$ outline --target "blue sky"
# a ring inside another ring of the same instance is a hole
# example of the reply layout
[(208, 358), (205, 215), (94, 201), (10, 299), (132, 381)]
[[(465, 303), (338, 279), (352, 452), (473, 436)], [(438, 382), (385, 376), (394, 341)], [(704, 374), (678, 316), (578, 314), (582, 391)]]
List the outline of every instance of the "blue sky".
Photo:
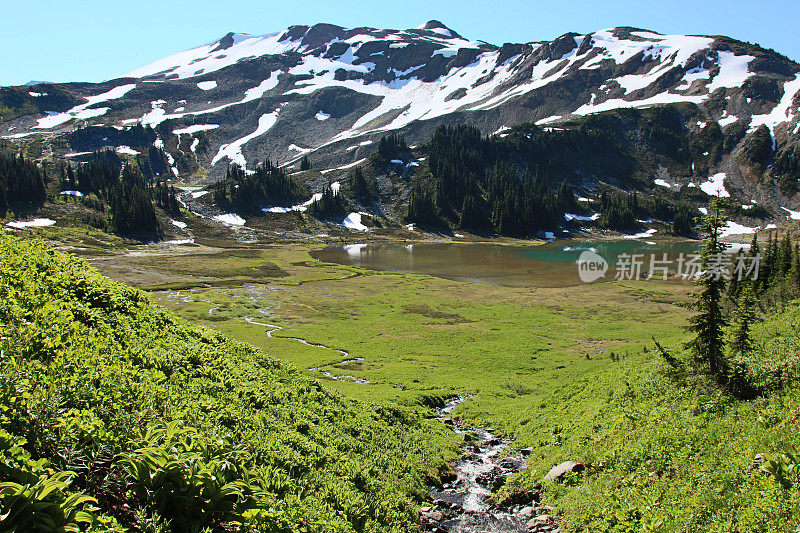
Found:
[(563, 0), (426, 1), (422, 0), (327, 1), (175, 0), (120, 2), (105, 0), (40, 0), (36, 1), (2, 0), (5, 23), (0, 36), (0, 47), (4, 52), (0, 70), (0, 85), (20, 84), (32, 80), (61, 81), (100, 81), (118, 76), (166, 56), (217, 39), (229, 31), (257, 34), (279, 31), (290, 25), (327, 22), (349, 27), (410, 28), (432, 19), (438, 19), (464, 36), (497, 44), (551, 39), (569, 31), (585, 33), (604, 28), (623, 25), (641, 27), (665, 33), (723, 34), (772, 48), (796, 60), (800, 60), (800, 40), (796, 37), (800, 11), (798, 0), (747, 1), (667, 0), (644, 2), (609, 0), (586, 2)]

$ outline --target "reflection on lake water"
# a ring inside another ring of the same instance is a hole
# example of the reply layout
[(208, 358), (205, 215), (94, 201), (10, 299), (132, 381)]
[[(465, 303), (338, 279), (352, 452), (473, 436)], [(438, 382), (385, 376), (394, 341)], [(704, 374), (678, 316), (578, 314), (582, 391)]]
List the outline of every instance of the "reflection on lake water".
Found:
[(644, 276), (650, 269), (650, 262), (653, 255), (660, 261), (667, 259), (671, 272), (675, 273), (680, 255), (695, 254), (699, 244), (691, 241), (653, 244), (632, 240), (621, 241), (558, 241), (536, 246), (509, 246), (494, 244), (438, 243), (404, 244), (356, 244), (330, 247), (312, 252), (313, 257), (321, 261), (385, 271), (395, 271), (430, 275), (455, 280), (516, 287), (561, 287), (581, 284), (577, 262), (582, 252), (593, 251), (609, 263), (609, 271), (598, 282), (614, 280), (616, 264), (634, 254), (641, 254), (641, 271)]

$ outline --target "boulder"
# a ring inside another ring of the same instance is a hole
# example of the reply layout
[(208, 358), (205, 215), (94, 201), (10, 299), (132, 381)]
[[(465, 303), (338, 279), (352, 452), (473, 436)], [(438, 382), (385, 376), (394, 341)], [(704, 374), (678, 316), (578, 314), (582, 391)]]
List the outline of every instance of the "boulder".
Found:
[(554, 517), (547, 515), (542, 515), (531, 519), (527, 523), (528, 529), (535, 530), (549, 525), (555, 521)]
[(529, 506), (522, 508), (518, 513), (519, 516), (525, 519), (529, 519), (533, 516), (534, 510), (532, 506)]
[(556, 481), (562, 478), (567, 472), (579, 472), (584, 470), (584, 464), (572, 461), (565, 461), (560, 464), (555, 466), (545, 475), (544, 479), (550, 481)]

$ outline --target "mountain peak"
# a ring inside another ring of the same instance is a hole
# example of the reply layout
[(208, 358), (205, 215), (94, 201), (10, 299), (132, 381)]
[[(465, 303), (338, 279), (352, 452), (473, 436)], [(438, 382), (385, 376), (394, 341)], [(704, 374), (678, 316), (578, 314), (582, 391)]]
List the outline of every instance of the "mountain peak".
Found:
[(451, 37), (462, 38), (459, 34), (453, 30), (449, 28), (444, 24), (437, 20), (433, 19), (415, 28), (421, 30), (428, 30), (439, 34), (444, 36)]

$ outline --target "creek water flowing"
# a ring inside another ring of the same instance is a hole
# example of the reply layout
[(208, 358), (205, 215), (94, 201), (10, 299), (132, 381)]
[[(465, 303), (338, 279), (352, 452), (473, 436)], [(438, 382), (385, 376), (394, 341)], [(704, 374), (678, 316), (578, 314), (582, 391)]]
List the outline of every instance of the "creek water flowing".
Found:
[(535, 504), (500, 508), (491, 499), (492, 493), (504, 483), (507, 477), (526, 468), (526, 460), (520, 453), (503, 455), (512, 442), (499, 436), (490, 428), (477, 428), (468, 426), (450, 416), (451, 412), (459, 405), (473, 396), (465, 395), (454, 398), (435, 410), (435, 419), (450, 426), (465, 439), (461, 447), (462, 455), (454, 464), (455, 477), (441, 486), (430, 487), (428, 494), (433, 504), (423, 507), (423, 530), (428, 532), (469, 533), (527, 533), (531, 531), (558, 531), (558, 526), (554, 518), (541, 516), (537, 521)]
[[(450, 400), (434, 411), (435, 419), (449, 426), (465, 440), (461, 446), (462, 454), (453, 466), (455, 477), (442, 485), (428, 488), (431, 505), (423, 506), (422, 523), (423, 531), (437, 533), (520, 533), (558, 531), (557, 521), (549, 517), (532, 527), (531, 521), (536, 519), (535, 501), (531, 506), (518, 506), (500, 509), (491, 500), (493, 491), (500, 487), (509, 475), (525, 470), (527, 460), (520, 454), (503, 454), (511, 444), (510, 440), (499, 436), (490, 428), (477, 428), (468, 426), (451, 417), (451, 412), (462, 403), (470, 399), (472, 395), (462, 395)], [(367, 380), (347, 375), (335, 375), (324, 369), (334, 365), (365, 360), (360, 357), (350, 357), (350, 352), (318, 343), (314, 343), (298, 337), (279, 337), (296, 341), (311, 347), (332, 350), (340, 354), (342, 360), (308, 369), (318, 372), (333, 380), (351, 380), (360, 384), (369, 384)], [(259, 321), (249, 316), (243, 318), (249, 323), (267, 328), (266, 336), (273, 339), (273, 332), (284, 330), (281, 326)]]

